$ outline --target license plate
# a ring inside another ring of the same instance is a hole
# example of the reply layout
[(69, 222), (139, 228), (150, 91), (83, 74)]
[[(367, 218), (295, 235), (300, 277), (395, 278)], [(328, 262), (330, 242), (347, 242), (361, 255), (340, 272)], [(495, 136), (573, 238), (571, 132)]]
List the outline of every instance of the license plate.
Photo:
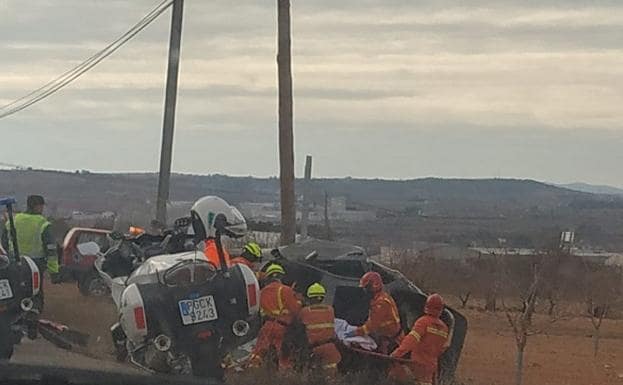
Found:
[(13, 296), (12, 290), (9, 282), (7, 279), (4, 279), (0, 280), (0, 300), (12, 298)]
[(212, 295), (190, 300), (182, 300), (178, 302), (183, 325), (195, 324), (214, 320), (218, 318), (217, 312), (213, 297)]

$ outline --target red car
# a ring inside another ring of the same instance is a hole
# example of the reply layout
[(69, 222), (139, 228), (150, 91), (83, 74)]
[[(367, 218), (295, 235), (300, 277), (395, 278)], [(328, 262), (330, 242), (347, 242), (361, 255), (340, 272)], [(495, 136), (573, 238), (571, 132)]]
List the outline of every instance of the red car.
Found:
[(111, 231), (91, 228), (72, 228), (66, 235), (63, 242), (62, 248), (59, 252), (60, 273), (62, 281), (76, 281), (79, 289), (82, 294), (86, 296), (97, 296), (108, 295), (109, 290), (105, 283), (94, 268), (94, 262), (97, 256), (93, 250), (89, 245), (95, 243), (101, 252), (105, 252), (108, 248), (108, 235)]

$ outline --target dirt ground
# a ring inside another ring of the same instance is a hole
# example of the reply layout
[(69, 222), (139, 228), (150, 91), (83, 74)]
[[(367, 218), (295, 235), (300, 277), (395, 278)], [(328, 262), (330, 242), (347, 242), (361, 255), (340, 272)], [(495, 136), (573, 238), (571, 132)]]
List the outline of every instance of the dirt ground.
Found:
[[(535, 320), (540, 333), (529, 337), (524, 360), (525, 365), (524, 384), (531, 385), (565, 385), (569, 384), (592, 385), (623, 384), (623, 321), (605, 320), (602, 329), (602, 338), (600, 344), (600, 351), (597, 357), (593, 357), (592, 328), (590, 321), (586, 318), (562, 319), (552, 323), (548, 317), (538, 315)], [(459, 367), (459, 379), (466, 384), (509, 385), (514, 383), (514, 365), (516, 354), (514, 337), (503, 314), (492, 314), (467, 309), (464, 313), (469, 320), (468, 333)]]
[[(601, 349), (597, 358), (593, 358), (592, 327), (589, 319), (566, 317), (552, 323), (548, 317), (537, 314), (535, 321), (540, 334), (529, 337), (525, 358), (524, 384), (529, 385), (623, 385), (623, 320), (605, 320), (602, 329)], [(493, 314), (471, 309), (463, 312), (469, 321), (468, 333), (460, 363), (458, 375), (459, 382), (469, 385), (512, 385), (514, 378), (515, 346), (513, 335), (502, 312)], [(91, 335), (89, 347), (83, 353), (95, 358), (113, 360), (109, 328), (116, 320), (114, 305), (109, 298), (89, 298), (80, 295), (75, 284), (47, 285), (46, 290), (46, 303), (45, 318), (58, 321)]]
[(109, 327), (117, 321), (117, 316), (114, 303), (110, 297), (103, 298), (87, 297), (80, 294), (76, 284), (72, 283), (66, 283), (58, 285), (52, 285), (46, 282), (45, 293), (45, 304), (43, 318), (63, 323), (75, 329), (90, 335), (88, 347), (80, 352), (92, 357), (114, 360), (113, 347)]

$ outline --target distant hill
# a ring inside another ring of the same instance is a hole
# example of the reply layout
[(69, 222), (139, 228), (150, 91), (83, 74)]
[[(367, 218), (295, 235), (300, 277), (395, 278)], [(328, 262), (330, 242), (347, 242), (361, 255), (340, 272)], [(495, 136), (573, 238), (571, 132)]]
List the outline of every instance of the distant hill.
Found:
[[(591, 195), (530, 180), (502, 179), (450, 179), (430, 178), (407, 180), (392, 180), (341, 178), (337, 179), (314, 179), (311, 188), (312, 201), (322, 204), (325, 191), (331, 196), (344, 196), (350, 206), (399, 210), (411, 207), (419, 207), (434, 212), (461, 210), (477, 214), (481, 210), (487, 211), (484, 215), (510, 209), (523, 209), (531, 207), (556, 207), (569, 204), (578, 199), (592, 199)], [(36, 193), (44, 194), (51, 203), (59, 208), (84, 211), (127, 210), (145, 210), (155, 198), (157, 182), (156, 174), (139, 174), (72, 173), (53, 171), (27, 170), (0, 170), (0, 195), (13, 195), (22, 201), (26, 195)], [(232, 177), (223, 175), (200, 175), (174, 174), (172, 178), (170, 200), (175, 201), (192, 201), (203, 195), (218, 195), (234, 203), (245, 202), (279, 202), (279, 183), (277, 178)], [(302, 191), (301, 180), (297, 180), (297, 192)]]
[[(410, 245), (415, 241), (456, 244), (496, 246), (500, 238), (506, 239), (509, 245), (515, 247), (531, 247), (547, 244), (559, 237), (560, 231), (574, 228), (578, 239), (589, 245), (598, 245), (609, 250), (623, 250), (623, 196), (588, 193), (529, 180), (507, 179), (451, 179), (429, 178), (402, 180), (340, 178), (324, 179), (312, 180), (311, 195), (313, 204), (324, 205), (325, 192), (331, 197), (345, 197), (347, 209), (373, 211), (377, 219), (354, 223), (331, 222), (331, 231), (336, 238), (368, 247), (378, 252), (380, 246), (391, 244)], [(36, 170), (0, 170), (0, 195), (14, 195), (23, 207), (26, 196), (35, 193), (44, 195), (48, 201), (47, 214), (54, 217), (65, 216), (74, 211), (91, 212), (113, 211), (119, 214), (117, 226), (123, 230), (127, 224), (148, 224), (153, 217), (158, 175), (153, 173), (111, 174), (82, 172), (76, 173)], [(173, 174), (171, 180), (170, 201), (191, 202), (204, 195), (219, 195), (235, 205), (244, 202), (279, 202), (279, 180), (275, 178), (233, 177), (222, 175), (199, 175)], [(316, 237), (328, 233), (322, 225), (309, 230)], [(296, 192), (302, 192), (301, 180), (297, 180)], [(187, 205), (181, 204), (174, 207), (185, 212)]]
[(605, 185), (595, 185), (584, 183), (576, 182), (578, 183), (562, 184), (557, 184), (556, 186), (572, 190), (577, 191), (595, 194), (622, 195), (623, 195), (623, 189), (611, 186)]
[(557, 206), (578, 198), (588, 198), (590, 194), (581, 193), (530, 180), (506, 179), (452, 179), (430, 178), (397, 181), (391, 180), (346, 179), (320, 179), (314, 181), (314, 187), (327, 190), (330, 194), (346, 196), (357, 202), (366, 202), (371, 205), (389, 208), (397, 208), (412, 204), (436, 204), (449, 207), (453, 206), (472, 205), (491, 208), (496, 207), (510, 206), (520, 208), (536, 206)]

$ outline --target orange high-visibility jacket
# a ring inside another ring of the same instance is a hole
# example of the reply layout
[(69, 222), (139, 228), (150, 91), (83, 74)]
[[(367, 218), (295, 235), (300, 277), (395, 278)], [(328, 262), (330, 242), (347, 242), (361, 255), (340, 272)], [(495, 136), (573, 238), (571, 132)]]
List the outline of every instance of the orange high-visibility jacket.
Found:
[(265, 273), (261, 271), (255, 271), (256, 266), (255, 268), (254, 264), (247, 259), (239, 256), (240, 257), (235, 257), (231, 259), (231, 265), (238, 264), (242, 264), (248, 267), (255, 272), (255, 275), (259, 282), (260, 281), (264, 279), (265, 279)]
[(437, 370), (439, 358), (448, 346), (448, 328), (445, 323), (438, 318), (428, 315), (424, 315), (415, 322), (411, 331), (402, 341), (400, 345), (390, 356), (400, 358), (410, 353), (411, 359), (417, 364), (425, 369), (427, 378), (420, 379), (430, 381)]
[(368, 319), (363, 326), (358, 327), (356, 331), (357, 335), (372, 335), (391, 338), (396, 337), (401, 333), (401, 327), (400, 318), (397, 306), (391, 295), (381, 290), (373, 299), (370, 304)]
[(334, 328), (335, 320), (334, 310), (332, 306), (321, 304), (316, 304), (305, 307), (300, 311), (299, 316), (300, 321), (305, 327), (309, 345), (312, 349), (312, 358), (322, 365), (322, 368), (330, 370), (336, 370), (338, 365), (342, 358), (340, 353), (335, 346), (336, 337)]
[(278, 281), (274, 281), (263, 288), (260, 293), (260, 309), (262, 316), (286, 325), (291, 324), (300, 311), (302, 306), (300, 302), (297, 298), (292, 288)]
[[(212, 238), (208, 238), (205, 242), (204, 254), (207, 260), (213, 264), (217, 268), (221, 266), (220, 260), (216, 244), (216, 240)], [(223, 248), (224, 257), (226, 262), (227, 266), (231, 266), (231, 259), (229, 253)]]
[(235, 257), (231, 259), (231, 263), (232, 265), (237, 264), (242, 264), (248, 267), (253, 270), (254, 268), (253, 263), (251, 263), (248, 259), (238, 256), (240, 257)]
[(333, 307), (329, 305), (319, 304), (304, 307), (299, 314), (299, 318), (305, 327), (308, 341), (311, 346), (317, 346), (323, 343), (333, 342), (335, 338), (335, 317)]

